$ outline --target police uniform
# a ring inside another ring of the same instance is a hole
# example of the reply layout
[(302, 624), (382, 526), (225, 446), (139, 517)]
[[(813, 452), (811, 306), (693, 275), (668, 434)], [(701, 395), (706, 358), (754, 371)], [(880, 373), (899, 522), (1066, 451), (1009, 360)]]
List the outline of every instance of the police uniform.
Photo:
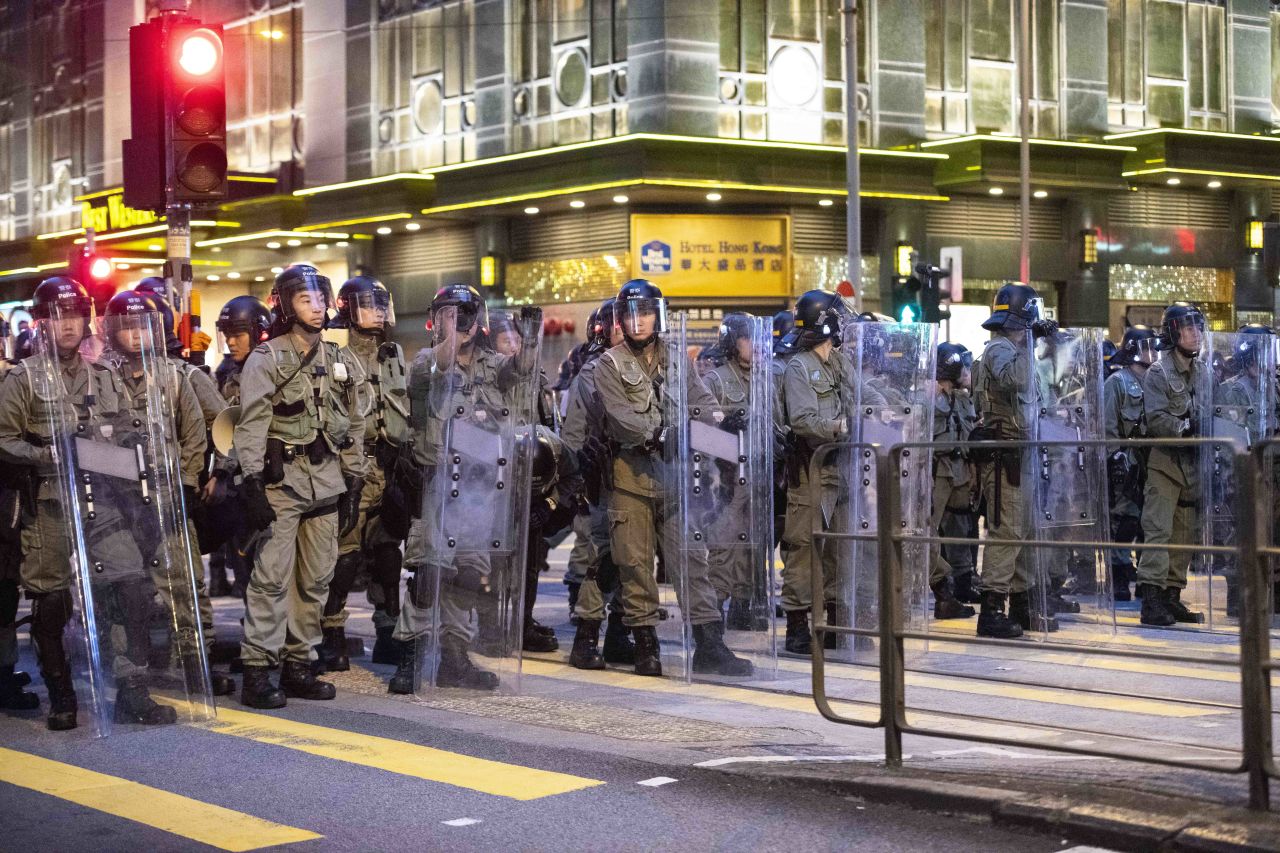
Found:
[[(938, 450), (934, 455), (932, 507), (930, 530), (940, 530), (947, 510), (966, 511), (972, 507), (977, 486), (972, 467), (964, 451), (958, 448), (951, 450)], [(971, 405), (966, 405), (967, 395), (958, 389), (945, 390), (940, 387), (936, 393), (934, 407), (933, 440), (937, 442), (966, 442), (975, 424)], [(940, 545), (931, 546), (929, 585), (934, 586), (966, 567), (952, 565)]]
[[(739, 549), (711, 549), (708, 556), (710, 578), (719, 602), (731, 598), (736, 606), (748, 605), (753, 596), (753, 581), (748, 550)], [(707, 389), (726, 415), (739, 412), (744, 414), (752, 408), (750, 368), (744, 368), (734, 354), (730, 353), (726, 361), (708, 372), (704, 378)], [(748, 489), (735, 489), (730, 505), (724, 508), (721, 522), (733, 524), (745, 516), (750, 493)], [(724, 537), (717, 537), (717, 541), (724, 541)]]
[[(1142, 540), (1141, 518), (1142, 506), (1141, 489), (1146, 452), (1134, 448), (1112, 445), (1107, 448), (1111, 486), (1110, 516), (1112, 535), (1117, 542), (1128, 543)], [(1104, 424), (1106, 438), (1115, 441), (1146, 437), (1142, 382), (1132, 368), (1126, 365), (1107, 376), (1103, 386)], [(1136, 574), (1130, 551), (1123, 549), (1113, 549), (1109, 555), (1114, 590), (1118, 600), (1130, 600), (1128, 585)]]
[(366, 475), (368, 466), (360, 439), (366, 429), (355, 390), (367, 381), (360, 363), (331, 342), (319, 341), (312, 356), (301, 336), (291, 332), (258, 345), (245, 362), (240, 379), (242, 412), (233, 437), (237, 458), (245, 477), (263, 477), (267, 499), (277, 518), (258, 540), (248, 589), (242, 658), (246, 666), (266, 666), (278, 661), (309, 664), (321, 639), (321, 613), (337, 558), (337, 499), (348, 491), (349, 482)]

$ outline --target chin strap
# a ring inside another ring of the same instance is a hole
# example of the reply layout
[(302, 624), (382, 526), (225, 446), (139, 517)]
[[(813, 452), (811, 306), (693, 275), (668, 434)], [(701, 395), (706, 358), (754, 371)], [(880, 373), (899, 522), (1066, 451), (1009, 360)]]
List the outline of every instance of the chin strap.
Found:
[(637, 341), (629, 336), (624, 336), (629, 347), (634, 353), (639, 353), (657, 340), (657, 335), (655, 332), (642, 341)]

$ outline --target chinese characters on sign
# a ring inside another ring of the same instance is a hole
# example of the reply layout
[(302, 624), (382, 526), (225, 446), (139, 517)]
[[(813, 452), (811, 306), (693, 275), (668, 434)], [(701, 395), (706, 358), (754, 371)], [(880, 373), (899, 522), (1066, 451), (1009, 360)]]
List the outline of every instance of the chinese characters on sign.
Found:
[(669, 296), (786, 295), (790, 293), (789, 259), (789, 218), (783, 216), (653, 215), (632, 215), (632, 252), (635, 276), (653, 279)]

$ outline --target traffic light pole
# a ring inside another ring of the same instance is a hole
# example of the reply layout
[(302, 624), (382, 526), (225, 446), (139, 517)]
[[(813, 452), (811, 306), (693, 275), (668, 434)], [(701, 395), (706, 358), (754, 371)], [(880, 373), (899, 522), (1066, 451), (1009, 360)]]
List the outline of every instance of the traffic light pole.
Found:
[(164, 275), (167, 299), (176, 317), (182, 317), (187, 313), (193, 281), (191, 258), (191, 210), (189, 205), (168, 205), (167, 210), (167, 259), (164, 266)]
[(860, 172), (858, 132), (858, 108), (857, 104), (858, 82), (857, 0), (845, 0), (843, 5), (846, 55), (845, 91), (847, 151), (846, 160), (847, 206), (847, 279), (854, 287), (855, 310), (861, 314), (863, 302), (862, 298), (861, 259)]

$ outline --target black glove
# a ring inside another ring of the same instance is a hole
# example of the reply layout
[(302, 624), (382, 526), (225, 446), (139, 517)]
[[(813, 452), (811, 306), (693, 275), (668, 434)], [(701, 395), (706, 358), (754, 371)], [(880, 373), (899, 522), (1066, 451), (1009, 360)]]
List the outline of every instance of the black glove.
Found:
[(355, 527), (358, 521), (360, 504), (364, 481), (362, 477), (352, 477), (346, 479), (347, 491), (338, 498), (338, 527), (339, 539), (347, 536)]
[(242, 499), (246, 524), (251, 532), (264, 530), (271, 526), (276, 519), (276, 515), (265, 495), (265, 487), (261, 475), (252, 475), (244, 478), (240, 488), (240, 495)]
[(746, 412), (742, 410), (738, 410), (726, 416), (719, 426), (726, 432), (735, 433), (745, 431), (747, 424), (747, 417)]
[(1033, 338), (1038, 339), (1055, 336), (1059, 329), (1058, 324), (1051, 320), (1043, 319), (1032, 322), (1031, 329)]
[(529, 515), (529, 522), (530, 530), (536, 530), (540, 531), (544, 528), (552, 513), (552, 508), (546, 499), (539, 496), (534, 498), (531, 503)]

